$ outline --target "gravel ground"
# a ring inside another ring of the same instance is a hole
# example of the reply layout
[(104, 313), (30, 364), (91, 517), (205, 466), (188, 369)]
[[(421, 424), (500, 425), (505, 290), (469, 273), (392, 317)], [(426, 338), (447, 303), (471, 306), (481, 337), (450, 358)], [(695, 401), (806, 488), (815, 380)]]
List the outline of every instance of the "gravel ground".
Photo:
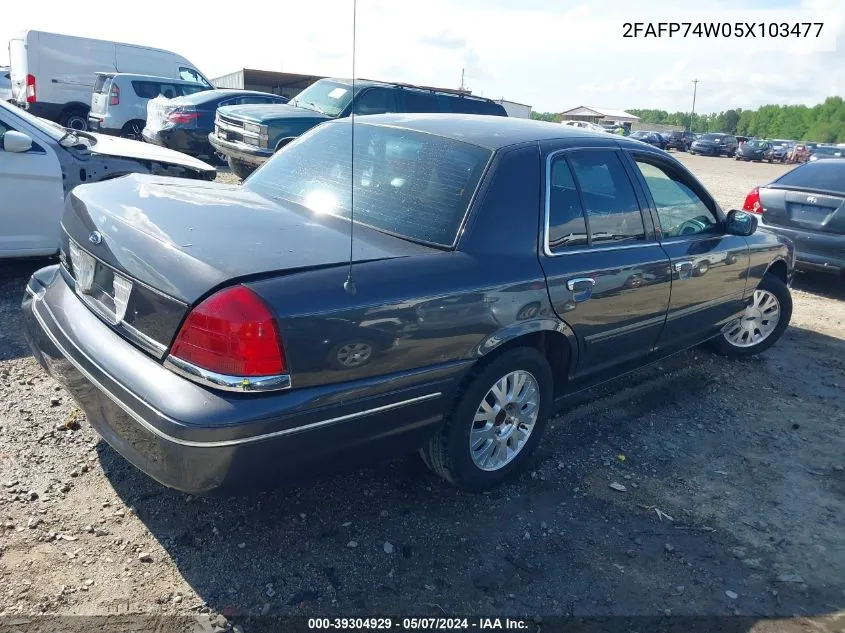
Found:
[[(760, 618), (815, 616), (812, 630), (822, 630), (845, 610), (845, 471), (843, 387), (845, 383), (845, 283), (839, 278), (800, 275), (794, 283), (794, 321), (782, 340), (760, 358), (733, 363), (698, 348), (577, 397), (550, 426), (532, 471), (484, 496), (458, 492), (428, 473), (414, 455), (355, 473), (320, 479), (306, 485), (235, 498), (195, 498), (164, 489), (127, 464), (93, 433), (69, 396), (38, 368), (19, 333), (19, 303), (27, 276), (45, 261), (0, 264), (0, 615), (21, 617), (41, 614), (110, 615), (143, 613), (158, 616), (157, 632), (177, 626), (167, 615), (192, 616), (210, 631), (252, 614), (358, 615), (413, 614), (576, 615), (744, 615)], [(748, 190), (786, 168), (680, 155), (727, 209), (740, 206)]]

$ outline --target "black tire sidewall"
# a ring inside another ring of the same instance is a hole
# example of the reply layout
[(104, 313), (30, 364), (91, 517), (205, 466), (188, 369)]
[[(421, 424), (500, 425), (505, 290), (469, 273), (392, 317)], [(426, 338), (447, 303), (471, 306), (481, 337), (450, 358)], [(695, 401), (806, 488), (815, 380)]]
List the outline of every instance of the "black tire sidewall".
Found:
[(776, 343), (780, 338), (790, 323), (793, 307), (791, 295), (787, 286), (779, 279), (773, 275), (766, 274), (756, 289), (769, 291), (778, 299), (780, 310), (779, 321), (773, 332), (763, 341), (750, 347), (744, 348), (737, 347), (729, 343), (722, 333), (713, 340), (716, 350), (726, 356), (738, 358), (752, 356), (763, 352)]
[[(466, 489), (483, 490), (493, 487), (526, 465), (542, 436), (554, 406), (554, 381), (550, 366), (544, 355), (532, 348), (519, 348), (506, 352), (478, 373), (466, 389), (450, 415), (444, 439), (447, 444), (449, 470), (455, 483)], [(528, 371), (537, 381), (540, 393), (540, 403), (537, 421), (526, 444), (520, 452), (509, 464), (497, 471), (484, 471), (477, 467), (472, 459), (469, 448), (469, 439), (474, 417), (481, 400), (498, 380), (507, 374), (517, 370)]]

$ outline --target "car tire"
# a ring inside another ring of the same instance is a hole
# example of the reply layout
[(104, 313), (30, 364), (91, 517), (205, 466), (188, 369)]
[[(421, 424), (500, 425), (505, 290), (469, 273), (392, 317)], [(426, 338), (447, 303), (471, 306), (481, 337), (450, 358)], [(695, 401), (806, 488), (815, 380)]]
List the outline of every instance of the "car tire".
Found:
[[(421, 450), (423, 460), (434, 473), (461, 489), (478, 492), (497, 486), (527, 464), (545, 429), (554, 404), (554, 382), (551, 367), (543, 354), (533, 348), (521, 347), (507, 351), (470, 374), (458, 394), (453, 408), (447, 412), (442, 428)], [(474, 451), (471, 445), (471, 436), (478, 442)], [(487, 421), (475, 419), (486, 414), (490, 416)]]
[(255, 167), (242, 161), (228, 157), (227, 162), (231, 171), (239, 178), (242, 180), (246, 179), (249, 175), (255, 171)]
[[(768, 349), (780, 338), (790, 323), (793, 306), (790, 291), (783, 281), (768, 272), (763, 278), (755, 291), (753, 305), (747, 308), (743, 316), (725, 326), (719, 336), (711, 340), (711, 345), (717, 353), (733, 358), (742, 358), (758, 354)], [(773, 314), (770, 305), (777, 309), (777, 321), (770, 330), (768, 326)], [(755, 343), (754, 338), (757, 333), (765, 335)], [(774, 303), (770, 303), (773, 298)]]
[(61, 113), (57, 122), (64, 127), (79, 131), (88, 131), (88, 111), (81, 108), (71, 108)]
[(142, 131), (145, 126), (145, 120), (133, 120), (126, 123), (121, 130), (120, 136), (124, 138), (140, 141), (143, 141)]

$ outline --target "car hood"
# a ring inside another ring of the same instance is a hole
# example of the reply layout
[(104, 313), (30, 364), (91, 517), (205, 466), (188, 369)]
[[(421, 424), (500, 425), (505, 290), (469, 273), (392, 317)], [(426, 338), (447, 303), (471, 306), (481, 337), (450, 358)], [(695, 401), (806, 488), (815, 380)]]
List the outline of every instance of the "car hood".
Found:
[(691, 144), (695, 145), (707, 147), (713, 147), (723, 145), (715, 141), (709, 140), (696, 140)]
[(176, 151), (155, 145), (129, 139), (99, 134), (90, 134), (98, 141), (89, 150), (91, 154), (135, 159), (149, 161), (161, 162), (188, 168), (203, 172), (208, 171), (215, 171), (214, 167), (200, 160)]
[(253, 104), (249, 105), (225, 106), (217, 110), (220, 114), (263, 124), (284, 119), (300, 119), (304, 118), (320, 120), (327, 120), (331, 118), (314, 110), (287, 104)]
[[(170, 296), (190, 304), (212, 289), (232, 280), (263, 274), (346, 264), (350, 258), (348, 220), (328, 216), (317, 217), (307, 210), (285, 202), (269, 199), (237, 185), (133, 174), (93, 185), (80, 185), (71, 192), (62, 223), (69, 236), (112, 267)], [(353, 261), (367, 261), (404, 256), (434, 250), (356, 224), (353, 245)], [(102, 241), (94, 246), (88, 239), (93, 231), (99, 232)]]

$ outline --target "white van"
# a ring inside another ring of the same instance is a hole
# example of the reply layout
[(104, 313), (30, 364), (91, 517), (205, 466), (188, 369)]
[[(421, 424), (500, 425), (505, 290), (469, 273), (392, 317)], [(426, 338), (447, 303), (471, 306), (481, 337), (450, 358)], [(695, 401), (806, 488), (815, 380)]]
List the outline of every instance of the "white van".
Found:
[(13, 101), (33, 114), (55, 121), (64, 126), (79, 130), (87, 129), (92, 90), (97, 72), (137, 73), (190, 81), (211, 89), (211, 83), (185, 58), (170, 51), (135, 45), (29, 30), (9, 41)]

